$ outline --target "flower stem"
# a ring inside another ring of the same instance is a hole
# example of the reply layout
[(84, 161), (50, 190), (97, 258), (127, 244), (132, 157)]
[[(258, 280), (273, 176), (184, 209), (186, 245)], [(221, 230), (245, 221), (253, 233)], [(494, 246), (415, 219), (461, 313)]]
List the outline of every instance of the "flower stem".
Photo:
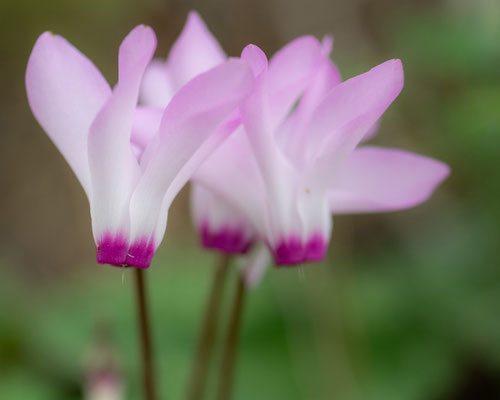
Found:
[(219, 379), (218, 388), (216, 399), (219, 400), (229, 400), (232, 394), (233, 382), (235, 373), (236, 359), (239, 333), (241, 325), (242, 315), (244, 303), (245, 287), (244, 277), (240, 274), (238, 274), (238, 278), (236, 292), (227, 332), (223, 354), (222, 363)]
[(149, 314), (148, 312), (146, 294), (146, 288), (144, 274), (144, 270), (139, 268), (134, 268), (135, 272), (135, 277), (136, 287), (139, 324), (141, 346), (143, 370), (143, 387), (146, 400), (156, 400), (155, 379), (155, 373), (154, 368)]
[(187, 400), (201, 400), (204, 394), (210, 361), (215, 341), (217, 324), (221, 306), (221, 301), (224, 287), (227, 276), (231, 256), (226, 253), (222, 253), (216, 269), (208, 302), (205, 311), (204, 319), (202, 325), (199, 335), (196, 353), (193, 363), (187, 391)]

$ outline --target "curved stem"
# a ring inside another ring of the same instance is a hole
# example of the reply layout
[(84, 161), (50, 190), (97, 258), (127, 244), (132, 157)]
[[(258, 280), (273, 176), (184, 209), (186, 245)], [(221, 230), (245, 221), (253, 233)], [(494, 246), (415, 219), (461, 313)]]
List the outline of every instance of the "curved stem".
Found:
[(199, 335), (196, 353), (193, 362), (187, 393), (186, 400), (202, 400), (205, 390), (208, 373), (208, 369), (213, 350), (216, 334), (217, 324), (219, 317), (222, 296), (230, 261), (230, 254), (222, 253), (216, 269), (209, 299), (207, 304), (201, 329)]
[(136, 291), (137, 297), (136, 295), (138, 310), (140, 335), (143, 370), (143, 385), (145, 397), (146, 400), (156, 400), (155, 379), (155, 375), (153, 357), (149, 315), (147, 306), (146, 289), (144, 274), (144, 270), (139, 268), (134, 268), (135, 272)]
[(231, 398), (235, 371), (239, 332), (241, 325), (243, 306), (244, 306), (245, 284), (243, 276), (238, 274), (237, 286), (232, 310), (227, 332), (220, 373), (218, 389), (216, 399), (219, 400), (228, 400)]

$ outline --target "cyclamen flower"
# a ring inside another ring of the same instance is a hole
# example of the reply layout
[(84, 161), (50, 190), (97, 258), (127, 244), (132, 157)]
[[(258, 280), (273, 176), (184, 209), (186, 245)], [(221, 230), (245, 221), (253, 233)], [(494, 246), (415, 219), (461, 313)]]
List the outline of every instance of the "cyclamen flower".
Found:
[[(196, 168), (234, 127), (234, 111), (251, 89), (254, 77), (245, 63), (239, 60), (230, 60), (190, 80), (186, 79), (171, 92), (165, 110), (137, 106), (141, 81), (156, 48), (156, 38), (151, 28), (138, 25), (122, 42), (119, 52), (119, 80), (112, 90), (97, 68), (89, 60), (62, 37), (46, 32), (37, 40), (29, 60), (26, 75), (26, 85), (29, 103), (36, 118), (69, 163), (83, 187), (89, 200), (98, 262), (119, 266), (131, 266), (147, 268), (165, 232), (168, 210), (172, 200)], [(172, 60), (171, 68), (181, 70), (186, 67), (182, 59)]]
[[(315, 38), (308, 37), (297, 40), (304, 44), (286, 57), (275, 56), (268, 65), (267, 57), (257, 46), (251, 45), (245, 48), (241, 57), (251, 65), (256, 78), (253, 92), (240, 107), (243, 124), (196, 172), (194, 179), (244, 216), (247, 223), (267, 245), (277, 265), (290, 265), (308, 261), (318, 261), (324, 258), (332, 229), (332, 214), (376, 212), (398, 210), (414, 206), (426, 200), (435, 188), (449, 174), (449, 168), (440, 161), (399, 150), (366, 146), (355, 148), (368, 135), (373, 134), (373, 127), (403, 87), (403, 70), (400, 60), (390, 60), (354, 78), (341, 83), (336, 68), (328, 58), (329, 43), (321, 45)], [(315, 62), (299, 74), (296, 67), (305, 56), (315, 54)]]

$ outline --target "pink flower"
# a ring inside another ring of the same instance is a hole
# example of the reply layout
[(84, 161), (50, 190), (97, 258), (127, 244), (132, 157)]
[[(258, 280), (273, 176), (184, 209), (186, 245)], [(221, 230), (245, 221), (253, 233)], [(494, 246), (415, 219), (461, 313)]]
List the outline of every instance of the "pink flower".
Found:
[[(141, 81), (156, 48), (156, 39), (151, 27), (137, 26), (122, 42), (119, 52), (119, 81), (112, 90), (96, 67), (89, 60), (62, 37), (46, 32), (37, 40), (29, 60), (26, 75), (26, 84), (29, 103), (35, 117), (69, 163), (83, 187), (89, 199), (98, 262), (119, 266), (131, 266), (147, 268), (164, 235), (169, 207), (173, 199), (198, 166), (231, 131), (235, 125), (234, 111), (251, 89), (253, 77), (245, 62), (232, 59), (192, 79), (186, 79), (171, 89), (164, 109), (137, 106)], [(181, 74), (186, 66), (180, 56), (170, 62), (171, 70)]]
[(376, 212), (399, 210), (414, 206), (426, 200), (435, 188), (449, 173), (449, 168), (441, 162), (404, 151), (371, 146), (357, 147), (364, 138), (372, 134), (379, 118), (403, 88), (403, 70), (400, 60), (390, 60), (354, 78), (341, 83), (337, 70), (327, 56), (331, 46), (327, 40), (322, 44), (312, 37), (304, 37), (293, 42), (273, 57), (268, 65), (267, 57), (257, 46), (249, 45), (244, 49), (241, 58), (249, 63), (256, 77), (253, 93), (240, 106), (243, 124), (196, 172), (194, 180), (214, 193), (214, 199), (221, 199), (246, 220), (247, 225), (267, 244), (277, 265), (289, 265), (309, 261), (318, 261), (324, 258), (332, 229), (331, 214)]

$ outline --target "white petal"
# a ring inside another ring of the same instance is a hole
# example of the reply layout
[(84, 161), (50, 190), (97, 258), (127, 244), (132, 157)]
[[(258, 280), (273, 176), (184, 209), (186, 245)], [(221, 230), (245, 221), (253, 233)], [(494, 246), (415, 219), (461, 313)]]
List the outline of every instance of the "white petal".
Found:
[[(131, 147), (131, 134), (135, 110), (137, 103), (140, 85), (144, 71), (151, 59), (156, 46), (156, 38), (151, 28), (142, 25), (133, 29), (121, 44), (119, 54), (119, 81), (110, 97), (93, 122), (89, 133), (88, 149), (92, 188), (91, 199), (91, 210), (94, 236), (98, 247), (98, 262), (114, 264), (125, 263), (128, 249), (122, 245), (124, 241), (128, 242), (130, 220), (129, 215), (129, 200), (140, 173), (139, 165)], [(119, 238), (120, 246), (114, 246), (115, 238)], [(119, 251), (113, 247), (119, 247)]]

